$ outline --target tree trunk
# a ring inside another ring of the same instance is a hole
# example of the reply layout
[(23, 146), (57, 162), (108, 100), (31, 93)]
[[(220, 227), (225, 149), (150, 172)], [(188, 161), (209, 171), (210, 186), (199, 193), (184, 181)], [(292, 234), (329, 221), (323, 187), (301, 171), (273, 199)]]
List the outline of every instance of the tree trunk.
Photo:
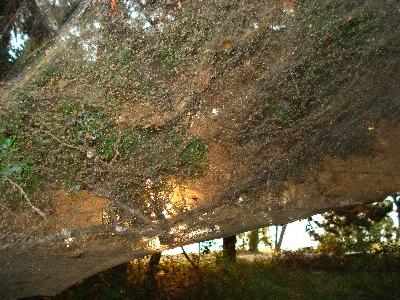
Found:
[(120, 264), (114, 267), (115, 270), (121, 274), (123, 274), (123, 276), (128, 276), (130, 266), (130, 262), (127, 262)]
[(395, 194), (390, 197), (392, 197), (394, 202), (396, 206), (396, 209), (398, 222), (396, 230), (396, 244), (400, 239), (400, 196), (399, 194)]
[(224, 238), (223, 239), (223, 255), (226, 260), (230, 262), (236, 262), (236, 250), (235, 246), (236, 242), (236, 235), (235, 235)]
[[(278, 239), (276, 234), (276, 236), (275, 251), (275, 252), (279, 252), (281, 251), (281, 247), (283, 239), (283, 235), (284, 236), (287, 225), (288, 224), (286, 224), (282, 226), (282, 229), (279, 236), (279, 241)], [(277, 230), (278, 226), (276, 226), (276, 233), (277, 234), (278, 228)]]
[(157, 274), (162, 252), (158, 252), (156, 253), (151, 255), (149, 262), (148, 269), (146, 276), (147, 282), (146, 280), (145, 289), (145, 299), (148, 300), (153, 300), (157, 299), (157, 286), (158, 288), (156, 274)]
[(254, 253), (258, 252), (259, 237), (259, 233), (257, 228), (256, 230), (252, 230), (250, 233), (249, 240), (249, 251)]

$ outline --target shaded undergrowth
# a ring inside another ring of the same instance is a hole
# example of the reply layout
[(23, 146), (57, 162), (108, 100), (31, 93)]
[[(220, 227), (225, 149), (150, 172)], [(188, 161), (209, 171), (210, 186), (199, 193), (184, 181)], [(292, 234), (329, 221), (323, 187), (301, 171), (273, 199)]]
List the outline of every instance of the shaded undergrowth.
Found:
[[(400, 261), (398, 255), (388, 254), (363, 254), (339, 256), (312, 253), (292, 252), (286, 252), (271, 259), (250, 261), (239, 259), (236, 264), (225, 263), (213, 258), (201, 261), (199, 269), (195, 269), (187, 262), (175, 257), (166, 258), (161, 262), (157, 276), (158, 286), (154, 294), (157, 299), (314, 299), (398, 299), (400, 295), (400, 288), (396, 283), (400, 270)], [(148, 260), (142, 259), (109, 269), (78, 283), (56, 296), (42, 299), (145, 299), (146, 285), (150, 284), (146, 275)]]

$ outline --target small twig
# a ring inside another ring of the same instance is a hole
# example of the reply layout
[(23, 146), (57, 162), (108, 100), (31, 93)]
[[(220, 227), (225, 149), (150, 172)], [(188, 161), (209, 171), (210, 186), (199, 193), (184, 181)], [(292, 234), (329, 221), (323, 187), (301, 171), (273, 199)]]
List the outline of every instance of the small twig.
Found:
[[(48, 130), (44, 131), (49, 134), (53, 140), (57, 141), (59, 143), (63, 146), (74, 149), (76, 149), (82, 152), (86, 153), (86, 154), (88, 158), (92, 158), (95, 154), (95, 153), (92, 149), (83, 147), (76, 146), (74, 145), (68, 144), (64, 142), (53, 134), (52, 133), (52, 132)], [(111, 162), (109, 163), (106, 162), (102, 160), (97, 156), (96, 155), (95, 160), (108, 167), (110, 167), (112, 164), (117, 158), (119, 154), (120, 154), (118, 150), (120, 141), (121, 139), (121, 132), (119, 132), (119, 135), (117, 140), (114, 146), (116, 153)], [(46, 125), (45, 123), (41, 122), (41, 124)]]
[(181, 246), (182, 252), (185, 257), (197, 272), (201, 271), (199, 270), (199, 266), (195, 264), (195, 263), (187, 254), (183, 247), (184, 246)]
[(122, 135), (121, 131), (118, 132), (118, 137), (114, 145), (114, 148), (115, 154), (113, 158), (108, 165), (111, 166), (116, 160), (120, 153), (118, 150)]
[[(50, 135), (52, 139), (53, 139), (62, 145), (66, 147), (79, 150), (86, 153), (87, 151), (87, 149), (81, 147), (68, 144), (64, 142), (53, 134), (50, 130), (43, 130)], [(41, 121), (38, 121), (44, 126), (48, 126), (47, 124)]]
[(295, 80), (295, 79), (292, 73), (290, 73), (290, 74), (292, 78), (292, 80), (295, 86), (298, 96), (300, 97), (301, 94), (298, 86), (296, 81)]
[(13, 186), (16, 187), (23, 196), (30, 207), (36, 212), (44, 219), (46, 220), (47, 218), (46, 216), (40, 209), (33, 205), (30, 199), (26, 193), (20, 185), (19, 185), (8, 177), (4, 175), (3, 174), (3, 178), (7, 181)]
[(114, 225), (118, 224), (116, 215), (114, 209), (112, 205), (109, 205), (108, 210), (110, 212), (108, 212), (110, 219), (110, 224)]
[(152, 221), (152, 220), (143, 215), (142, 213), (134, 209), (123, 203), (118, 201), (114, 201), (115, 204), (119, 207), (123, 209), (141, 220), (148, 224), (154, 223)]
[(73, 149), (77, 149), (86, 153), (87, 151), (87, 150), (81, 147), (72, 145), (65, 143), (54, 135), (49, 131), (47, 131), (48, 133), (51, 137), (62, 145), (66, 147), (72, 148)]

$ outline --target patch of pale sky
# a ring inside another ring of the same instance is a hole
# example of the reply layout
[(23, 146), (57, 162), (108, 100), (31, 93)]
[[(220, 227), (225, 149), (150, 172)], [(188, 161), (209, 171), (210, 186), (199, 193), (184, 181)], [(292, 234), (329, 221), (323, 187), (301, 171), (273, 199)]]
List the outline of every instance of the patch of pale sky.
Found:
[[(288, 224), (283, 239), (281, 248), (284, 250), (296, 250), (305, 247), (313, 247), (315, 248), (318, 244), (318, 242), (312, 240), (306, 231), (307, 220), (300, 220)], [(193, 252), (195, 253), (199, 251), (199, 244), (195, 243), (190, 245), (184, 246), (185, 252)], [(222, 239), (218, 239), (214, 240), (215, 244), (211, 247), (210, 251), (217, 251), (221, 250), (222, 246)], [(180, 248), (171, 249), (163, 252), (163, 255), (171, 255), (178, 254), (182, 253), (182, 249)], [(273, 243), (275, 240), (275, 226), (271, 226), (269, 230), (268, 235)], [(315, 215), (313, 219), (319, 219), (323, 218), (319, 215)], [(260, 246), (260, 251), (266, 250), (264, 246)], [(278, 229), (281, 230), (281, 225)]]
[(13, 30), (11, 33), (11, 38), (10, 43), (11, 45), (10, 54), (15, 60), (17, 57), (17, 53), (18, 51), (22, 51), (24, 48), (25, 43), (27, 42), (29, 38), (27, 34), (21, 34), (17, 33), (17, 35)]

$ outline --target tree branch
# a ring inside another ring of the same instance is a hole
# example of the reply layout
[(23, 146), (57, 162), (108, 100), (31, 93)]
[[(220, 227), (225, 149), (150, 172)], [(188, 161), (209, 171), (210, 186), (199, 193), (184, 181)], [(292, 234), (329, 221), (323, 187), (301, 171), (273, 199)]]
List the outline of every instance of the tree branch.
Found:
[(301, 94), (298, 86), (296, 81), (295, 80), (294, 75), (293, 77), (293, 73), (290, 73), (291, 77), (296, 89), (296, 91), (299, 97), (301, 96)]
[(118, 133), (118, 137), (116, 143), (115, 141), (114, 148), (115, 154), (113, 158), (108, 165), (111, 166), (112, 166), (112, 165), (116, 160), (119, 155), (120, 154), (118, 150), (121, 140), (122, 134), (120, 130)]
[[(110, 168), (120, 154), (118, 150), (122, 135), (121, 131), (119, 131), (118, 137), (116, 142), (114, 145), (114, 149), (116, 153), (110, 163), (108, 163), (100, 159), (99, 158), (99, 157), (95, 155), (95, 151), (89, 148), (86, 148), (68, 144), (64, 142), (56, 136), (49, 130), (43, 130), (48, 134), (49, 134), (51, 138), (59, 143), (63, 146), (73, 149), (76, 149), (82, 152), (86, 153), (86, 154), (88, 158), (92, 158), (94, 155), (97, 162), (98, 161), (102, 164)], [(47, 126), (44, 122), (39, 122), (43, 125)]]
[(119, 201), (114, 201), (115, 204), (119, 207), (123, 209), (141, 220), (146, 223), (149, 224), (153, 223), (151, 219), (145, 216), (140, 212)]
[(185, 257), (193, 267), (195, 270), (199, 272), (199, 266), (195, 264), (195, 263), (187, 254), (183, 247), (184, 246), (181, 246), (182, 252)]
[(87, 150), (81, 147), (72, 145), (65, 143), (54, 135), (49, 131), (46, 132), (51, 136), (51, 137), (62, 145), (66, 147), (79, 150), (86, 153), (87, 151)]
[(46, 216), (40, 209), (33, 205), (30, 199), (26, 193), (20, 185), (19, 185), (8, 177), (4, 175), (3, 174), (3, 178), (7, 181), (13, 186), (19, 190), (19, 191), (23, 196), (30, 207), (36, 212), (44, 219), (46, 220), (47, 218)]

